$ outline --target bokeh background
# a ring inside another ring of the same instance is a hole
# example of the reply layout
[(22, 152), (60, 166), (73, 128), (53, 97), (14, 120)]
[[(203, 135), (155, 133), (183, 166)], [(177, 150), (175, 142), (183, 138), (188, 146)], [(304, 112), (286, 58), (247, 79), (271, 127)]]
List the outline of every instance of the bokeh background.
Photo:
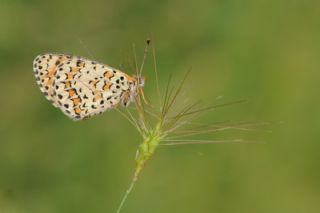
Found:
[[(177, 82), (186, 70), (193, 68), (185, 88), (188, 98), (210, 104), (246, 99), (246, 103), (223, 108), (206, 114), (204, 122), (229, 121), (273, 121), (274, 123), (262, 128), (273, 132), (256, 131), (240, 133), (245, 137), (266, 142), (265, 144), (228, 144), (161, 147), (146, 167), (122, 212), (185, 213), (281, 212), (319, 212), (320, 206), (320, 101), (319, 97), (320, 63), (320, 1), (286, 0), (239, 0), (157, 1), (139, 0), (135, 1), (63, 0), (50, 1), (34, 0), (0, 0), (0, 213), (14, 213), (115, 212), (133, 174), (135, 150), (141, 139), (133, 127), (115, 111), (110, 111), (96, 117), (80, 122), (71, 121), (47, 101), (37, 88), (32, 69), (33, 58), (38, 54), (46, 52), (59, 52), (85, 56), (125, 70), (128, 74), (135, 72), (128, 66), (133, 60), (132, 45), (134, 44), (140, 62), (146, 38), (153, 34), (160, 82), (162, 88), (171, 73)], [(148, 58), (145, 75), (149, 77), (146, 83), (146, 90), (149, 97), (157, 97), (154, 89), (152, 56)], [(237, 137), (236, 133), (227, 132), (218, 134), (204, 135), (203, 139), (230, 138)]]

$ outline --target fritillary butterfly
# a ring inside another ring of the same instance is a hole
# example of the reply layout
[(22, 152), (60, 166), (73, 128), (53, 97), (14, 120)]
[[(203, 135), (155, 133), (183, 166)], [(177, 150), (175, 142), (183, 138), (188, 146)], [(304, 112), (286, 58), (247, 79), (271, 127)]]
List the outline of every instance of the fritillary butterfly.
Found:
[(37, 83), (45, 97), (56, 107), (62, 110), (63, 113), (73, 120), (80, 120), (104, 112), (105, 110), (113, 108), (120, 104), (124, 106), (128, 106), (130, 102), (134, 101), (135, 96), (138, 94), (139, 88), (144, 87), (144, 79), (139, 76), (132, 77), (121, 71), (104, 64), (81, 57), (62, 54), (55, 54), (50, 53), (37, 56), (33, 62), (33, 68)]

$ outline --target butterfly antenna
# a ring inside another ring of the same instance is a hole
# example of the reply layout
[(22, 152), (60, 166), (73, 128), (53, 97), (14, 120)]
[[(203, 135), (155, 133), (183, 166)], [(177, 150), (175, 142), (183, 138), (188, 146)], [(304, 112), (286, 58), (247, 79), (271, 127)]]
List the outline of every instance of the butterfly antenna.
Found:
[[(138, 79), (140, 80), (142, 77), (142, 73), (144, 66), (145, 62), (148, 52), (148, 51), (151, 41), (152, 40), (148, 39), (146, 41), (146, 45), (144, 49), (144, 53), (143, 58), (139, 72), (137, 75)], [(140, 93), (142, 98), (144, 102), (145, 103), (149, 105), (149, 101), (146, 98), (144, 94), (144, 91), (142, 87), (140, 89)]]
[(142, 71), (144, 67), (145, 62), (149, 47), (151, 40), (149, 39), (146, 40), (146, 45), (144, 50), (144, 54), (142, 62), (138, 75), (138, 77), (141, 77), (142, 73)]

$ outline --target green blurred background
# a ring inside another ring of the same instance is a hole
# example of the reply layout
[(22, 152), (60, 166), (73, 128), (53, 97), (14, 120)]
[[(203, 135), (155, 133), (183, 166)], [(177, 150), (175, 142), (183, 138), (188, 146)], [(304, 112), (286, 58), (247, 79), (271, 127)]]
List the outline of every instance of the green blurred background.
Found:
[[(205, 122), (226, 121), (280, 121), (284, 123), (267, 126), (273, 132), (267, 134), (257, 131), (243, 133), (245, 137), (266, 141), (266, 144), (237, 144), (195, 145), (175, 147), (161, 147), (146, 167), (122, 212), (182, 213), (285, 212), (319, 212), (320, 208), (320, 101), (319, 97), (320, 63), (320, 1), (286, 0), (247, 0), (149, 1), (145, 0), (129, 1), (83, 1), (0, 0), (0, 213), (12, 213), (115, 212), (133, 174), (135, 150), (141, 139), (133, 127), (114, 110), (79, 123), (71, 121), (45, 99), (36, 85), (32, 69), (32, 60), (38, 54), (48, 52), (69, 53), (95, 59), (119, 68), (133, 61), (132, 44), (135, 43), (139, 60), (142, 56), (145, 39), (153, 32), (161, 84), (162, 86), (171, 72), (177, 81), (191, 66), (192, 70), (185, 88), (191, 100), (199, 100), (208, 104), (244, 99), (249, 102), (206, 114)], [(149, 78), (146, 83), (146, 91), (150, 97), (155, 97), (152, 57), (149, 57), (145, 73)], [(231, 131), (216, 135), (204, 135), (205, 139), (237, 137)], [(134, 70), (124, 69), (130, 74)]]

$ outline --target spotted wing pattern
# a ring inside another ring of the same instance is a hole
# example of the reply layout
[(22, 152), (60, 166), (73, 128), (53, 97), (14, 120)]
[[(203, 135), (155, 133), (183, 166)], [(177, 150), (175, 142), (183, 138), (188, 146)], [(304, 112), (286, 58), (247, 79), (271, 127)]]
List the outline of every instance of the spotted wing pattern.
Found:
[(127, 97), (130, 92), (130, 88), (135, 82), (135, 78), (131, 77), (124, 73), (107, 65), (86, 59), (81, 57), (62, 54), (44, 54), (38, 56), (34, 59), (33, 66), (34, 72), (38, 86), (47, 99), (55, 106), (59, 108), (69, 117), (74, 120), (80, 120), (103, 112), (108, 109), (115, 107)]

